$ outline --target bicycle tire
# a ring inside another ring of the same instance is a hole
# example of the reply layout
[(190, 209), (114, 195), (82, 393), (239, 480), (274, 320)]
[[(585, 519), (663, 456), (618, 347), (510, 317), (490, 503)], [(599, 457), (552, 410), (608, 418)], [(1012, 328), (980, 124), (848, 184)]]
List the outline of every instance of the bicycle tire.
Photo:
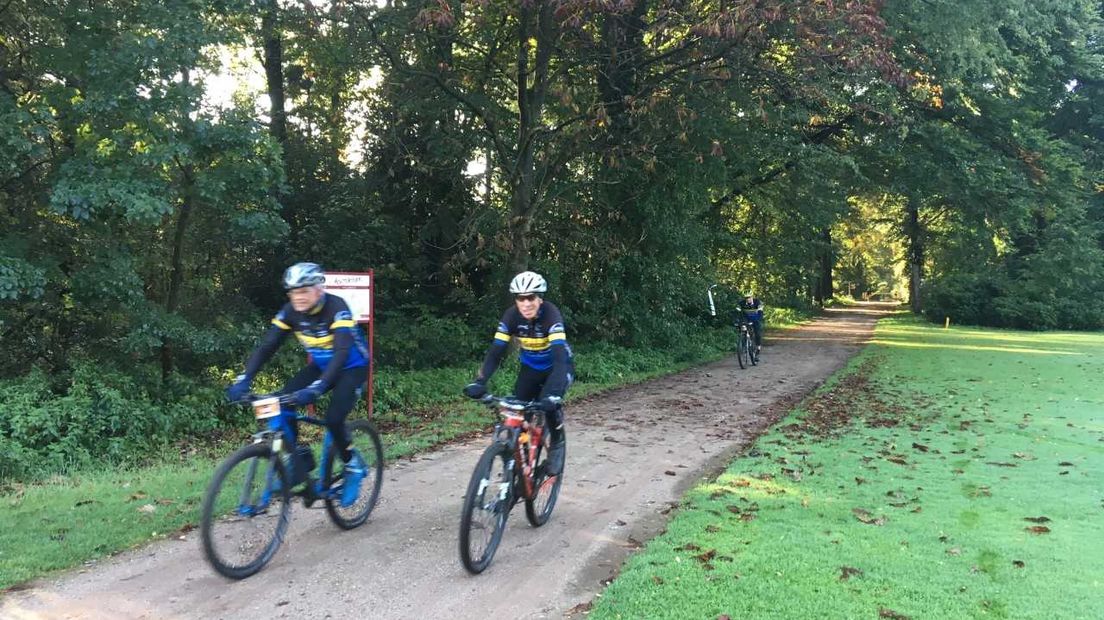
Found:
[[(232, 579), (243, 579), (261, 570), (272, 558), (281, 545), (290, 521), (290, 492), (287, 473), (278, 454), (274, 453), (270, 443), (256, 443), (241, 448), (224, 460), (216, 470), (206, 490), (201, 507), (201, 540), (205, 558), (219, 574)], [(271, 539), (260, 544), (250, 544), (250, 534), (272, 527)], [(245, 558), (239, 563), (229, 557), (229, 552), (237, 549)], [(237, 481), (237, 465), (246, 465), (243, 480)], [(232, 538), (237, 532), (243, 535), (244, 544)], [(272, 480), (278, 481), (278, 489), (272, 489)], [(225, 550), (222, 544), (231, 540)], [(224, 490), (228, 492), (228, 496), (221, 495)]]
[(329, 457), (326, 461), (329, 465), (330, 471), (323, 473), (330, 482), (329, 493), (325, 494), (324, 500), (327, 513), (334, 524), (343, 529), (353, 529), (365, 523), (377, 503), (383, 479), (383, 465), (384, 459), (382, 445), (378, 434), (373, 425), (364, 419), (346, 423), (347, 432), (351, 442), (350, 447), (358, 450), (365, 461), (367, 472), (361, 486), (357, 500), (349, 507), (340, 507), (340, 490), (343, 483), (342, 472), (343, 462), (336, 446), (331, 445)]
[[(563, 480), (563, 470), (559, 475), (549, 478), (544, 472), (544, 467), (547, 461), (547, 454), (551, 441), (549, 432), (545, 431), (542, 435), (542, 444), (538, 449), (533, 471), (535, 472), (533, 483), (535, 490), (533, 498), (526, 498), (525, 503), (526, 515), (529, 522), (533, 527), (539, 527), (547, 523), (555, 507)], [(566, 439), (565, 441), (565, 463), (566, 461)]]
[(748, 354), (749, 360), (752, 366), (758, 365), (760, 357), (758, 350), (758, 346), (755, 342), (753, 338), (749, 337), (748, 340)]
[(745, 369), (748, 365), (747, 358), (748, 353), (747, 342), (748, 340), (747, 333), (741, 329), (738, 337), (737, 348), (737, 360), (741, 369)]
[[(460, 521), (459, 544), (460, 559), (466, 570), (473, 574), (480, 574), (490, 565), (502, 537), (513, 500), (512, 472), (507, 469), (507, 464), (512, 458), (509, 448), (503, 444), (495, 443), (484, 451), (473, 472), (466, 491)], [(489, 533), (481, 536), (484, 545), (481, 551), (473, 554), (473, 525), (479, 524), (476, 530), (486, 530), (485, 524), (476, 516), (485, 516), (493, 527)], [(497, 477), (493, 475), (496, 460), (501, 463), (502, 468)], [(477, 511), (487, 514), (477, 515)], [(489, 496), (487, 490), (493, 491)]]

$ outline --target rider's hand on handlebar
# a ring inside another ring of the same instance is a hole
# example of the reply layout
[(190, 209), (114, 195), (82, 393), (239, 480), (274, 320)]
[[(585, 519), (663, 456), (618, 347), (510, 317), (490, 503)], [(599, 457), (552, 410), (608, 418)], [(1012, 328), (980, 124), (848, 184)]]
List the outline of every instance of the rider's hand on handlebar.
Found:
[(467, 385), (463, 390), (463, 393), (470, 398), (475, 399), (481, 399), (487, 392), (485, 383), (478, 380), (475, 380)]
[(228, 387), (226, 391), (227, 398), (229, 402), (238, 402), (244, 399), (250, 393), (251, 387), (251, 378), (243, 374), (235, 377), (235, 382)]
[(562, 404), (562, 397), (549, 395), (542, 398), (539, 402), (540, 408), (546, 413), (555, 413)]
[(325, 390), (325, 384), (320, 380), (311, 383), (308, 387), (299, 390), (294, 393), (295, 403), (299, 406), (305, 406), (314, 403), (321, 395)]

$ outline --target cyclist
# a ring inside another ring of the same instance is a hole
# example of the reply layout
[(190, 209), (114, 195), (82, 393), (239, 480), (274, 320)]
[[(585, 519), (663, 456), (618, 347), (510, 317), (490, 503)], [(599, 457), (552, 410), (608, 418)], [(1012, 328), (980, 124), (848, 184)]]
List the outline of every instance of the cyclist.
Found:
[(757, 352), (761, 351), (762, 330), (763, 316), (763, 302), (749, 293), (738, 305), (744, 320), (751, 324), (753, 329)]
[(526, 271), (515, 275), (508, 288), (514, 296), (514, 305), (504, 312), (481, 368), (475, 379), (464, 388), (464, 394), (474, 399), (481, 398), (486, 392), (486, 384), (501, 363), (511, 338), (519, 342), (521, 367), (515, 383), (514, 396), (522, 400), (540, 400), (541, 408), (545, 411), (551, 443), (545, 472), (552, 476), (562, 472), (565, 447), (562, 399), (574, 376), (573, 352), (567, 342), (562, 314), (554, 304), (542, 298), (547, 291), (547, 281), (536, 272)]
[(348, 305), (342, 298), (325, 292), (323, 285), (325, 274), (317, 264), (305, 262), (290, 266), (284, 273), (283, 281), (289, 300), (275, 316), (261, 342), (249, 359), (244, 370), (227, 390), (228, 400), (239, 401), (249, 393), (252, 380), (279, 347), (289, 333), (294, 333), (309, 354), (309, 363), (285, 384), (282, 392), (293, 395), (297, 406), (312, 405), (323, 393), (333, 390), (325, 417), (326, 426), (331, 434), (345, 464), (344, 469), (341, 505), (346, 508), (355, 502), (366, 471), (365, 461), (356, 450), (350, 450), (350, 440), (345, 427), (345, 421), (355, 404), (367, 379), (370, 356), (362, 331), (356, 326)]

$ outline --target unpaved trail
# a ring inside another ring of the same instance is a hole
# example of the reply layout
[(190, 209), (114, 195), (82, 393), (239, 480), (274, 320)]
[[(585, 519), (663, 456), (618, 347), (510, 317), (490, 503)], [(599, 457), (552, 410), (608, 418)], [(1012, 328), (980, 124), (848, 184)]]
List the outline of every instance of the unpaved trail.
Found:
[(462, 496), (472, 469), (488, 439), (458, 444), (388, 466), (380, 502), (367, 525), (347, 533), (328, 523), (323, 511), (294, 506), (288, 538), (272, 562), (256, 576), (235, 583), (215, 575), (202, 558), (196, 532), (118, 556), (90, 568), (35, 583), (0, 600), (0, 618), (190, 618), (243, 620), (253, 618), (555, 618), (597, 594), (632, 549), (661, 530), (674, 503), (689, 486), (726, 463), (802, 397), (842, 366), (870, 335), (876, 319), (890, 307), (872, 304), (834, 311), (804, 327), (771, 335), (760, 366), (741, 371), (733, 358), (573, 403), (568, 409), (568, 451), (565, 480), (553, 518), (539, 530), (528, 526), (522, 505), (515, 506), (492, 566), (480, 576), (469, 576), (458, 561), (458, 524)]

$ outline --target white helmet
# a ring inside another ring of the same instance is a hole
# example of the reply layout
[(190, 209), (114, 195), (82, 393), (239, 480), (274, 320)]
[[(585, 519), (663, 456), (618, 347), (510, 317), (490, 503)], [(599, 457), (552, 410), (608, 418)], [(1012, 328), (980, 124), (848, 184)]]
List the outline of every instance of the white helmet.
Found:
[(285, 289), (290, 290), (305, 287), (319, 285), (323, 284), (325, 280), (325, 275), (321, 267), (314, 263), (306, 262), (302, 262), (293, 265), (286, 270), (283, 277), (283, 284)]
[(518, 274), (514, 277), (509, 286), (509, 293), (516, 295), (520, 294), (543, 293), (547, 291), (547, 283), (541, 275), (531, 271), (526, 271)]

